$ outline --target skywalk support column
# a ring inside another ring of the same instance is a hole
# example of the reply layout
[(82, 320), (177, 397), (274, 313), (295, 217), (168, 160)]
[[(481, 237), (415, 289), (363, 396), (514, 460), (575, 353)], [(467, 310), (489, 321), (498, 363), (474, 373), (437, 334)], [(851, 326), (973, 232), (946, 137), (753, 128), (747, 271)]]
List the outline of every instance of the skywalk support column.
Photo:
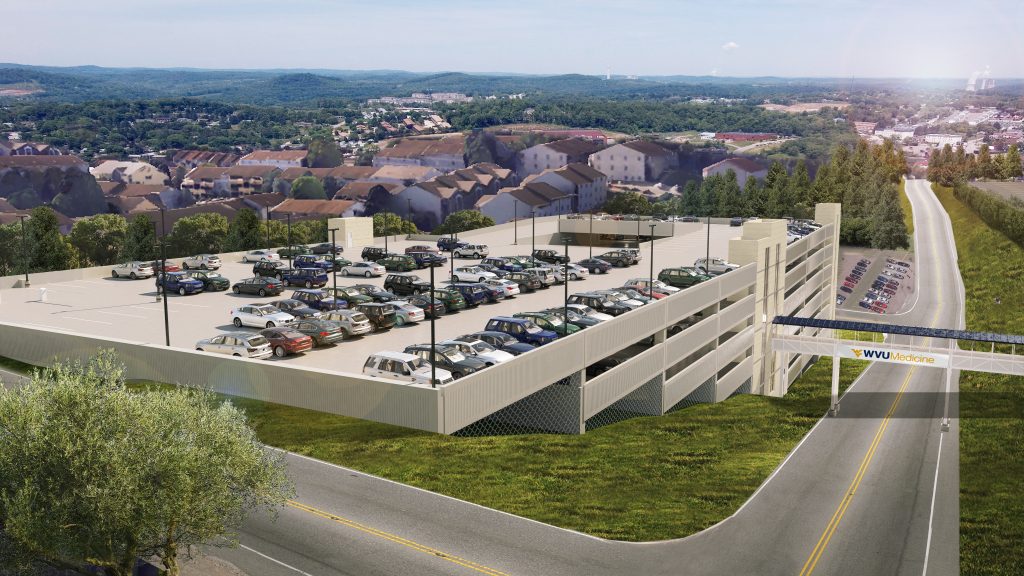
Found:
[(838, 352), (838, 339), (833, 354), (831, 393), (831, 400), (829, 412), (830, 416), (837, 416), (839, 409), (839, 383), (841, 363), (841, 359)]
[(946, 374), (945, 389), (944, 408), (943, 417), (940, 424), (941, 431), (945, 432), (949, 431), (949, 408), (950, 392), (952, 376), (953, 353), (956, 346), (956, 340), (950, 338), (949, 343), (949, 360), (945, 370)]
[[(786, 384), (781, 375), (780, 364), (776, 354), (772, 354), (770, 344), (771, 320), (782, 311), (784, 305), (787, 234), (786, 220), (773, 220), (748, 221), (743, 225), (741, 237), (730, 240), (728, 260), (739, 265), (756, 263), (757, 274), (753, 289), (755, 294), (753, 324), (755, 330), (753, 348), (753, 376), (751, 391), (757, 394), (780, 396), (785, 393)], [(723, 357), (722, 362), (731, 360)]]
[[(815, 221), (824, 226), (829, 224), (833, 225), (831, 244), (831, 254), (832, 272), (830, 276), (830, 284), (829, 293), (833, 295), (838, 293), (837, 279), (838, 275), (840, 225), (841, 221), (841, 203), (820, 203), (815, 206)], [(826, 318), (834, 320), (836, 308), (835, 297), (828, 299)]]

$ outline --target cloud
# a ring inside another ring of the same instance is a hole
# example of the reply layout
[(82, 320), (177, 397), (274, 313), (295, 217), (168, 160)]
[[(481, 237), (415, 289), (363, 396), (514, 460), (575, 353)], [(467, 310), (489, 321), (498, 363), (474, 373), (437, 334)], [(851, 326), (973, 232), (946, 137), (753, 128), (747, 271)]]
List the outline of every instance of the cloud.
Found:
[(738, 49), (739, 45), (734, 41), (730, 41), (722, 45), (722, 50), (728, 52), (734, 51)]

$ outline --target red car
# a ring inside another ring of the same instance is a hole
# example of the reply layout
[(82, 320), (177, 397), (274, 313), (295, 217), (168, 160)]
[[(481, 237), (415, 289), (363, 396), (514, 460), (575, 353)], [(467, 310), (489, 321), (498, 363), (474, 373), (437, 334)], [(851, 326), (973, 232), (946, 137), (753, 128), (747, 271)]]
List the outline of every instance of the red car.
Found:
[(278, 358), (307, 351), (313, 348), (313, 339), (309, 336), (295, 330), (289, 327), (283, 326), (279, 327), (269, 328), (260, 331), (260, 335), (264, 336), (268, 341), (275, 355)]
[(882, 309), (886, 309), (887, 308), (887, 304), (883, 302), (878, 302), (874, 305)]
[[(649, 289), (638, 286), (629, 286), (627, 287), (638, 292), (644, 296), (651, 297), (652, 295)], [(656, 288), (653, 292), (653, 297), (655, 300), (659, 300), (668, 296), (668, 294), (658, 291)]]
[(844, 286), (852, 289), (853, 288), (855, 287), (855, 284), (851, 282), (844, 282)]
[(427, 252), (433, 254), (439, 254), (438, 250), (435, 246), (425, 245), (415, 245), (405, 249), (405, 254), (410, 254), (416, 252)]
[(157, 260), (152, 262), (152, 266), (153, 270), (157, 273), (162, 272), (179, 272), (183, 269), (179, 266), (170, 261), (166, 261), (166, 267), (162, 269), (161, 265), (162, 261), (161, 260)]

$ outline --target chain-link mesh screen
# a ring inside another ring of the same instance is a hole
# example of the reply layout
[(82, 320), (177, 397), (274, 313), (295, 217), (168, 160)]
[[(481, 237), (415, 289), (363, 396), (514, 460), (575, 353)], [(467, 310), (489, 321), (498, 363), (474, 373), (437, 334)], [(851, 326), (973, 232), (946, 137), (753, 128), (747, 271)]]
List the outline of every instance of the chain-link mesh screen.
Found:
[(716, 379), (713, 375), (692, 392), (669, 409), (667, 413), (673, 412), (700, 403), (714, 403), (716, 396)]
[(662, 414), (663, 377), (659, 375), (646, 382), (638, 388), (585, 421), (585, 431), (616, 423), (628, 419), (641, 416), (658, 415)]
[(579, 421), (582, 408), (581, 403), (581, 376), (577, 373), (544, 388), (454, 433), (453, 436), (480, 436), (543, 433), (557, 433), (576, 434), (580, 433)]
[(748, 378), (728, 397), (732, 398), (734, 396), (741, 394), (748, 394), (752, 393), (752, 378)]

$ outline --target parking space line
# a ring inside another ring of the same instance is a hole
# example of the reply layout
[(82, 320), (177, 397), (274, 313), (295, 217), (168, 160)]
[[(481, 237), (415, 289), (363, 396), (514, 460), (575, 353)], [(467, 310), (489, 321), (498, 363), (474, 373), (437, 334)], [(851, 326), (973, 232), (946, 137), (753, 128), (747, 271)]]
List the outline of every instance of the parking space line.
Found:
[(111, 325), (113, 323), (94, 320), (80, 318), (76, 317), (62, 316), (62, 319), (74, 320), (84, 322), (100, 324), (107, 325)]
[(130, 308), (138, 309), (153, 312), (159, 311), (159, 309), (157, 308), (146, 307), (135, 305), (131, 305)]
[(128, 314), (121, 313), (115, 312), (104, 311), (100, 313), (106, 314), (125, 317), (130, 318), (142, 319), (146, 318), (145, 316)]
[(174, 306), (182, 306), (200, 308), (210, 308), (210, 306), (204, 305), (189, 304), (183, 303), (174, 303)]

